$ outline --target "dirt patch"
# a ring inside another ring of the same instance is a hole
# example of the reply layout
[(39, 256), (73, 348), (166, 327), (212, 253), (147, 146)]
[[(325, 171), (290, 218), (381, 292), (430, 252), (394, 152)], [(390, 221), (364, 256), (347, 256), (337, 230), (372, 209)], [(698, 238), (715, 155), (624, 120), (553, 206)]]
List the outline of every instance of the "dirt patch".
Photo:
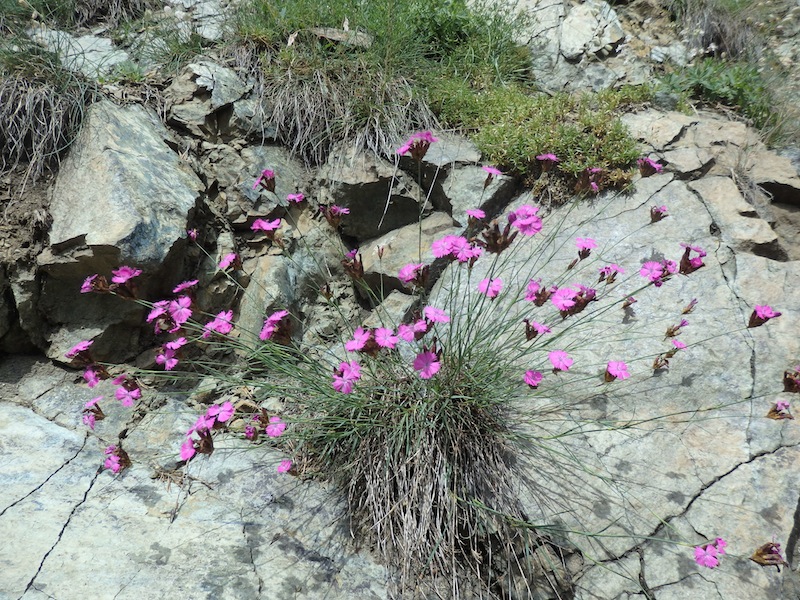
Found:
[(29, 182), (23, 186), (25, 172), (23, 167), (2, 176), (0, 180), (0, 251), (0, 264), (8, 264), (20, 261), (31, 261), (47, 246), (48, 234), (52, 220), (48, 211), (49, 205), (47, 190), (52, 177), (48, 176), (42, 177), (35, 182)]

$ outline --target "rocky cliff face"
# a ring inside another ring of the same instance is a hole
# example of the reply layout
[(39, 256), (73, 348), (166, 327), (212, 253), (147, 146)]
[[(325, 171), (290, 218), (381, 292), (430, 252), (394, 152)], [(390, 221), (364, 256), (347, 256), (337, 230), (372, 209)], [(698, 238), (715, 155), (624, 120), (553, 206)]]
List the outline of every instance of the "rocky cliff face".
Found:
[[(116, 406), (94, 433), (81, 425), (81, 408), (93, 396), (114, 390), (107, 381), (93, 391), (80, 384), (63, 353), (80, 340), (93, 340), (98, 360), (151, 368), (158, 344), (139, 304), (80, 292), (85, 277), (127, 264), (143, 269), (137, 294), (154, 301), (183, 280), (199, 279), (198, 310), (211, 314), (231, 307), (242, 330), (254, 337), (266, 315), (284, 306), (305, 317), (300, 338), (317, 343), (336, 337), (339, 319), (371, 322), (380, 309), (400, 320), (412, 311), (413, 299), (397, 275), (402, 265), (422, 261), (441, 279), (432, 296), (444, 293), (449, 267), (429, 251), (434, 239), (474, 232), (466, 211), (477, 207), (503, 222), (510, 210), (539, 199), (509, 175), (486, 182), (479, 150), (465, 137), (445, 133), (420, 165), (343, 147), (318, 168), (309, 168), (273, 141), (252, 133), (265, 130), (254, 107), (252, 82), (210, 56), (191, 62), (166, 90), (165, 118), (139, 103), (96, 102), (88, 110), (82, 131), (54, 178), (7, 202), (13, 219), (0, 228), (0, 350), (0, 441), (6, 466), (0, 473), (0, 539), (0, 588), (12, 598), (165, 597), (179, 593), (189, 598), (384, 598), (392, 595), (391, 569), (349, 538), (345, 501), (326, 485), (274, 474), (275, 452), (250, 451), (242, 440), (185, 470), (174, 469), (181, 434), (191, 425), (203, 398), (153, 391), (133, 412)], [(640, 296), (636, 319), (663, 329), (659, 310), (701, 300), (688, 330), (698, 345), (681, 356), (673, 370), (643, 380), (625, 394), (547, 398), (536, 402), (569, 405), (568, 416), (576, 427), (589, 420), (621, 424), (600, 432), (582, 431), (571, 450), (584, 467), (568, 472), (521, 464), (520, 479), (533, 480), (541, 495), (520, 497), (529, 519), (569, 531), (603, 532), (591, 538), (565, 536), (573, 555), (567, 566), (536, 567), (577, 598), (669, 597), (790, 598), (800, 593), (793, 560), (798, 533), (796, 464), (800, 433), (791, 421), (764, 418), (781, 394), (783, 373), (800, 359), (797, 323), (800, 316), (800, 178), (792, 162), (767, 148), (753, 129), (709, 111), (692, 115), (651, 106), (622, 116), (643, 154), (665, 167), (657, 176), (636, 179), (630, 194), (608, 193), (549, 211), (544, 225), (561, 223), (555, 246), (569, 244), (576, 235), (601, 240), (604, 259), (638, 269), (644, 262), (677, 257), (683, 241), (707, 250), (703, 272), (665, 284), (665, 294)], [(592, 0), (580, 5), (541, 1), (526, 7), (537, 16), (531, 42), (536, 72), (554, 90), (599, 89), (647, 80), (653, 65), (634, 49), (646, 43), (610, 5)], [(658, 543), (654, 538), (709, 539), (724, 530), (729, 541), (728, 570), (698, 572), (689, 548)], [(570, 342), (580, 363), (597, 364), (610, 354), (637, 347), (638, 341), (612, 339), (594, 348), (585, 341), (609, 335), (609, 321)], [(341, 259), (349, 248), (359, 248), (365, 280), (379, 296), (380, 307), (353, 296)], [(135, 464), (118, 479), (98, 470), (98, 448), (123, 439)], [(183, 2), (193, 24), (205, 36), (219, 36), (220, 2)], [(778, 573), (747, 561), (755, 548), (773, 538), (784, 544), (790, 567)], [(778, 306), (783, 314), (769, 328), (744, 329), (755, 304)], [(510, 279), (538, 268), (541, 254), (524, 245), (508, 266)], [(531, 598), (531, 581), (516, 573), (500, 591), (506, 598)], [(319, 208), (334, 204), (350, 209), (337, 228), (325, 228)], [(243, 261), (234, 278), (223, 277), (216, 264), (232, 252)], [(679, 43), (663, 46), (651, 39), (650, 57), (688, 53)], [(281, 218), (281, 227), (268, 235), (251, 229), (256, 220)], [(335, 315), (317, 293), (324, 284), (343, 303)], [(651, 206), (668, 205), (671, 217), (648, 228)], [(275, 190), (252, 185), (264, 168), (275, 171)], [(564, 434), (541, 423), (526, 424), (544, 437)], [(663, 418), (639, 422), (654, 409)], [(565, 266), (554, 260), (546, 267), (554, 273)], [(472, 281), (490, 275), (477, 266)], [(474, 289), (449, 290), (468, 298)]]

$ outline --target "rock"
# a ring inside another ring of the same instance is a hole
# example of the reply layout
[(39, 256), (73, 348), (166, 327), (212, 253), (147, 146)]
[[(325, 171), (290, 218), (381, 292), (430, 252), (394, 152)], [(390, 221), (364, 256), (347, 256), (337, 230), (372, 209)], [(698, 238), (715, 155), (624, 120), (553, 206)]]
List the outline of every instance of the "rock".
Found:
[(4, 267), (0, 266), (0, 339), (2, 339), (10, 329), (12, 324), (12, 313), (14, 308), (13, 299)]
[(363, 327), (372, 328), (386, 327), (396, 330), (398, 324), (403, 323), (410, 314), (413, 307), (417, 300), (416, 298), (397, 290), (393, 290), (385, 297), (378, 307), (371, 312), (363, 322)]
[[(447, 235), (460, 235), (461, 229), (454, 227), (452, 218), (447, 213), (435, 212), (418, 224), (409, 225), (393, 231), (362, 246), (360, 250), (364, 268), (364, 281), (375, 294), (386, 294), (392, 290), (406, 290), (398, 278), (399, 269), (411, 262), (434, 263), (434, 257), (431, 251), (431, 242)], [(379, 257), (379, 248), (382, 249), (382, 257)]]
[(707, 207), (722, 235), (722, 239), (734, 249), (776, 259), (785, 259), (785, 252), (782, 248), (775, 233), (767, 222), (758, 217), (756, 210), (744, 200), (737, 186), (729, 177), (708, 177), (689, 183), (689, 188), (697, 192)]
[[(435, 167), (447, 169), (462, 164), (474, 164), (480, 161), (481, 154), (476, 145), (462, 136), (444, 133), (437, 134), (437, 142), (432, 144), (423, 159), (423, 163)], [(406, 169), (406, 165), (415, 167), (416, 163), (409, 156), (404, 156), (401, 160), (401, 165)], [(412, 172), (416, 170), (408, 168)]]
[[(258, 145), (245, 148), (240, 152), (244, 167), (234, 184), (230, 179), (225, 179), (227, 186), (228, 217), (236, 224), (249, 223), (252, 219), (265, 216), (278, 207), (288, 206), (287, 195), (299, 192), (309, 195), (311, 184), (309, 170), (286, 149), (279, 146)], [(253, 184), (265, 168), (275, 172), (275, 192), (271, 193), (258, 189), (253, 190)], [(223, 164), (232, 171), (239, 166), (239, 162), (233, 158)]]
[(772, 213), (775, 220), (773, 227), (775, 232), (779, 237), (782, 247), (786, 250), (789, 260), (800, 261), (800, 207), (793, 205), (778, 203), (772, 203), (770, 207)]
[(609, 4), (603, 1), (589, 0), (573, 7), (564, 19), (561, 30), (561, 42), (560, 47), (562, 55), (568, 60), (573, 61), (579, 59), (584, 52), (591, 53), (596, 53), (607, 46), (615, 46), (626, 38), (616, 13)]
[(669, 62), (681, 67), (685, 67), (694, 55), (682, 41), (678, 40), (667, 46), (655, 46), (651, 48), (650, 55), (651, 60), (660, 63)]
[(350, 209), (350, 214), (342, 221), (341, 228), (342, 233), (360, 241), (373, 238), (418, 220), (421, 212), (428, 212), (420, 207), (420, 202), (425, 200), (425, 195), (411, 177), (385, 160), (370, 153), (351, 149), (333, 153), (328, 161), (320, 170), (320, 203), (335, 204)]
[(488, 186), (483, 188), (488, 174), (481, 167), (471, 166), (454, 168), (447, 176), (442, 185), (442, 194), (443, 202), (435, 203), (436, 208), (450, 213), (455, 221), (463, 227), (467, 226), (468, 220), (467, 209), (478, 208), (483, 209), (489, 219), (506, 205), (512, 196), (517, 186), (516, 182), (513, 178), (505, 176), (494, 177)]
[[(622, 598), (641, 593), (642, 582), (629, 574), (643, 571), (647, 586), (668, 597), (684, 598), (690, 577), (693, 595), (714, 594), (724, 584), (723, 597), (759, 598), (781, 593), (775, 574), (747, 562), (746, 557), (773, 532), (783, 545), (793, 528), (793, 512), (779, 509), (797, 503), (793, 483), (784, 471), (799, 458), (800, 431), (790, 422), (775, 422), (764, 417), (782, 389), (782, 372), (800, 356), (800, 340), (793, 334), (800, 311), (800, 297), (786, 297), (786, 281), (795, 281), (800, 265), (734, 252), (710, 233), (713, 218), (687, 184), (666, 173), (641, 180), (632, 196), (601, 195), (593, 204), (572, 204), (547, 214), (541, 235), (520, 239), (495, 262), (479, 259), (468, 278), (464, 266), (451, 265), (431, 292), (431, 303), (476, 328), (474, 335), (499, 365), (505, 351), (520, 373), (533, 368), (545, 374), (540, 389), (520, 392), (521, 429), (537, 438), (537, 450), (525, 467), (517, 463), (523, 509), (532, 523), (548, 523), (600, 563), (586, 568), (577, 576), (575, 598)], [(547, 285), (596, 287), (601, 298), (584, 312), (599, 315), (596, 321), (576, 315), (563, 320), (551, 303), (541, 307), (520, 301), (514, 292), (534, 276)], [(659, 287), (643, 287), (639, 269), (644, 261), (681, 258), (683, 241), (706, 248), (705, 266), (688, 276), (677, 275)], [(744, 569), (745, 577), (700, 578), (691, 547), (718, 536), (737, 541), (723, 568)], [(653, 357), (673, 347), (664, 337), (665, 328), (683, 318), (681, 310), (693, 298), (699, 299), (679, 337), (690, 346), (676, 354), (665, 372), (653, 373)], [(514, 329), (508, 336), (495, 333), (527, 317), (551, 326), (553, 333), (529, 344), (530, 353), (517, 364), (509, 353), (526, 348)], [(480, 300), (475, 287), (489, 275), (502, 278), (509, 296), (481, 304), (480, 316), (456, 309)], [(743, 330), (754, 304), (771, 304), (784, 315), (757, 329)], [(607, 360), (630, 360), (631, 380), (602, 383)], [(598, 248), (571, 270), (575, 236), (597, 239)], [(597, 267), (614, 262), (627, 271), (610, 289), (597, 282)], [(575, 362), (568, 372), (554, 373), (546, 355), (550, 349), (566, 349)], [(668, 204), (671, 217), (648, 226), (650, 206)], [(635, 316), (626, 323), (619, 301), (636, 290)], [(512, 209), (531, 200), (526, 195), (512, 203)], [(710, 439), (726, 451), (709, 452)]]
[(118, 65), (130, 61), (129, 55), (124, 51), (114, 48), (113, 42), (107, 38), (90, 35), (75, 37), (66, 32), (50, 29), (42, 23), (36, 23), (35, 27), (29, 30), (28, 34), (34, 41), (50, 51), (58, 55), (62, 65), (69, 70), (78, 72), (91, 79), (98, 79), (112, 74)]
[(771, 195), (774, 202), (793, 205), (800, 207), (800, 178), (796, 169), (790, 159), (776, 154), (770, 151), (762, 151), (748, 156), (750, 165), (749, 176), (753, 182), (760, 186)]
[(244, 292), (237, 313), (236, 320), (237, 330), (245, 343), (254, 344), (258, 343), (258, 335), (263, 327), (265, 318), (277, 310), (287, 309), (292, 310), (297, 299), (297, 295), (292, 275), (291, 262), (283, 255), (266, 255), (245, 264), (245, 269), (249, 276), (251, 283)]
[[(641, 112), (622, 115), (620, 119), (628, 128), (632, 136), (640, 141), (645, 142), (655, 150), (659, 152), (678, 141), (685, 133), (687, 129), (698, 121), (681, 113), (673, 112), (665, 113), (653, 110), (646, 110)], [(699, 147), (706, 148), (704, 144)]]
[(703, 148), (687, 147), (667, 151), (662, 154), (669, 170), (678, 174), (683, 178), (695, 178), (701, 176), (710, 169), (714, 162), (713, 156)]
[[(93, 392), (42, 371), (51, 365), (39, 363), (19, 369), (9, 360), (0, 365), (0, 382), (26, 381), (26, 391), (20, 385), (4, 387), (0, 411), (0, 444), (7, 464), (0, 474), (0, 529), (8, 539), (26, 539), (26, 544), (0, 544), (0, 589), (16, 598), (58, 591), (59, 599), (172, 597), (176, 595), (225, 599), (266, 597), (281, 598), (297, 594), (315, 600), (335, 595), (360, 600), (386, 599), (386, 569), (353, 549), (348, 531), (340, 525), (345, 517), (344, 504), (329, 487), (274, 472), (279, 461), (286, 457), (275, 450), (254, 447), (230, 436), (207, 461), (196, 460), (183, 470), (174, 468), (180, 443), (197, 415), (182, 402), (146, 391), (154, 406), (129, 423), (123, 445), (134, 464), (116, 477), (102, 467), (106, 445), (119, 443), (120, 422), (98, 421), (94, 433), (80, 423), (83, 404)], [(35, 394), (60, 398), (60, 418), (41, 415), (26, 406)], [(106, 401), (104, 411), (117, 410), (130, 420), (133, 412)], [(45, 378), (44, 387), (31, 385)]]
[(234, 71), (210, 61), (203, 60), (189, 64), (180, 76), (175, 78), (165, 92), (165, 96), (173, 102), (169, 112), (169, 118), (171, 122), (185, 129), (197, 137), (209, 137), (213, 139), (228, 134), (230, 127), (229, 123), (233, 113), (232, 104), (243, 97), (253, 86), (243, 83)]
[(104, 101), (91, 106), (79, 138), (62, 164), (54, 186), (50, 210), (53, 220), (49, 241), (59, 253), (68, 248), (85, 245), (102, 253), (115, 254), (118, 261), (145, 268), (153, 268), (161, 264), (176, 241), (185, 238), (188, 213), (194, 208), (203, 185), (195, 175), (183, 167), (178, 157), (164, 142), (166, 132), (157, 126), (156, 117), (140, 107), (118, 107)]

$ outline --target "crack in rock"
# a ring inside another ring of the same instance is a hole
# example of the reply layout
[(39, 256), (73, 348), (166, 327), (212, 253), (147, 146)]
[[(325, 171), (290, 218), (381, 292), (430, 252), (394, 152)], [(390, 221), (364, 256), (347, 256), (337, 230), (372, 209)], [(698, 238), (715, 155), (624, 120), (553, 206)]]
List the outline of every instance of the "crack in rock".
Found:
[(247, 521), (244, 520), (244, 515), (243, 512), (239, 514), (242, 519), (242, 532), (249, 555), (249, 561), (252, 566), (253, 572), (258, 581), (258, 594), (260, 598), (264, 586), (264, 582), (258, 571), (255, 561), (253, 540), (252, 540), (247, 531)]
[(36, 579), (39, 575), (47, 559), (58, 544), (76, 512), (86, 501), (89, 494), (101, 473), (105, 470), (101, 468), (96, 471), (82, 497), (80, 501), (74, 506), (58, 534), (54, 543), (48, 551), (44, 555), (35, 573), (26, 586), (25, 590), (18, 600), (21, 600), (28, 591), (32, 589), (36, 589), (34, 585)]
[(39, 490), (45, 485), (57, 474), (74, 460), (84, 449), (88, 440), (88, 432), (84, 437), (83, 442), (78, 450), (54, 471), (43, 481), (23, 496), (14, 501), (0, 512), (0, 517), (2, 517), (7, 511), (26, 499), (28, 498)]

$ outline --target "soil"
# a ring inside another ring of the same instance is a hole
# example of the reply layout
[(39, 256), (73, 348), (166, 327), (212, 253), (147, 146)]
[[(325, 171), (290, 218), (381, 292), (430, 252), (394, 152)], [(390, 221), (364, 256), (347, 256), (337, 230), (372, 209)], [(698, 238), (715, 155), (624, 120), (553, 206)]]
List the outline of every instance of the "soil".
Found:
[(26, 180), (24, 168), (20, 167), (14, 171), (4, 174), (0, 180), (0, 235), (0, 265), (10, 264), (21, 260), (26, 262), (32, 260), (47, 246), (48, 234), (52, 220), (48, 212), (49, 203), (47, 191), (53, 175), (46, 175), (34, 182), (20, 183)]

